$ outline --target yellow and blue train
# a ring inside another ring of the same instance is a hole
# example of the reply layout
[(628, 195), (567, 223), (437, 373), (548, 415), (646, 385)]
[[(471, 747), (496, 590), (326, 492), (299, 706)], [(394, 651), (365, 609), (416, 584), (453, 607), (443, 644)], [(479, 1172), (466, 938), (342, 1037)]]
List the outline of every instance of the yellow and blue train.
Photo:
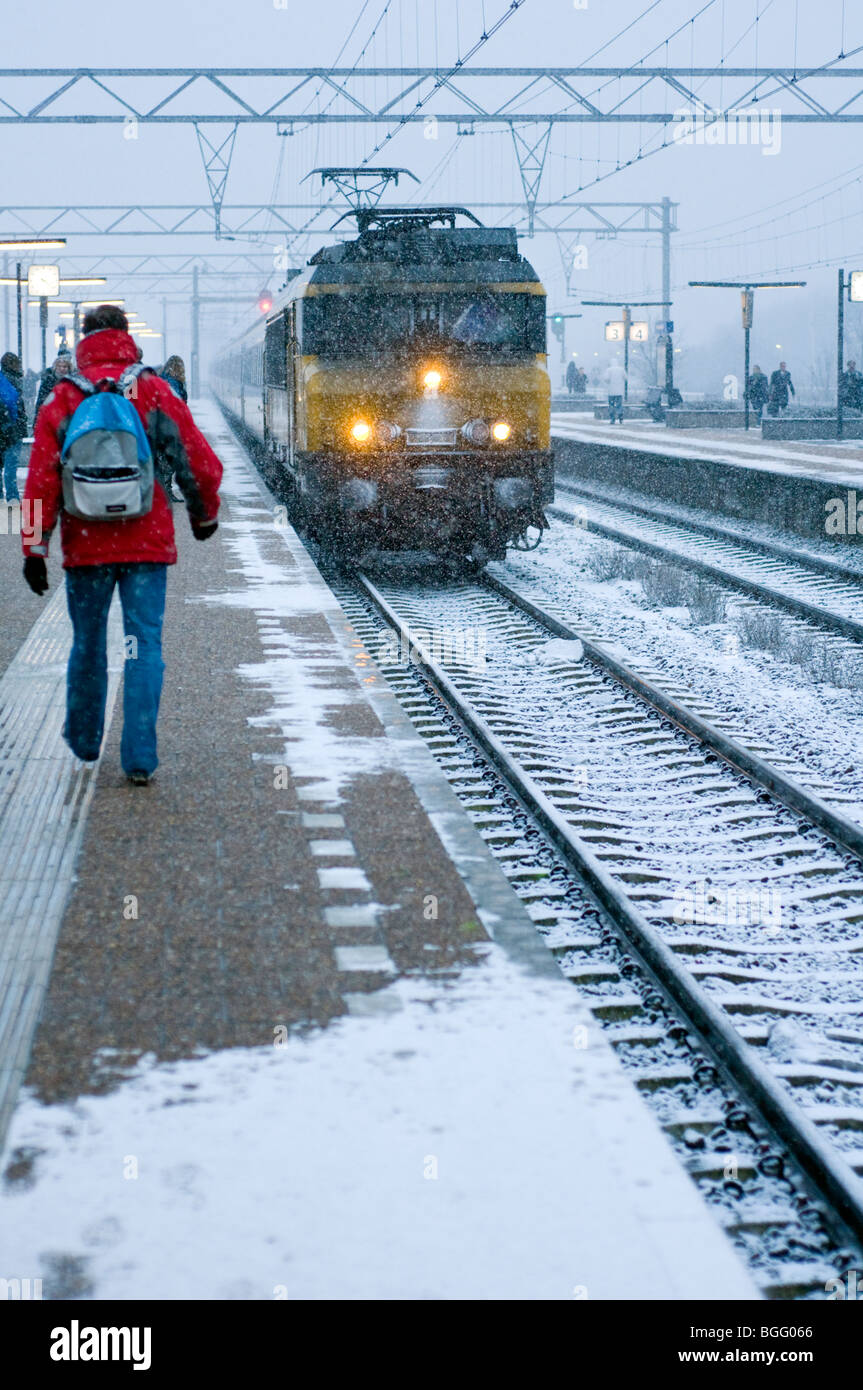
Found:
[(321, 248), (272, 303), (272, 308), (218, 357), (212, 372), (213, 387), (226, 412), (255, 439), (284, 485), (299, 524), (323, 545), (345, 557), (367, 550), (428, 550), (479, 565), (504, 556), (508, 546), (533, 544), (547, 524), (544, 511), (554, 494), (550, 433), (550, 388), (546, 352), (546, 296), (537, 274), (519, 251), (515, 228), (486, 228), (462, 208), (380, 208), (349, 213), (359, 220), (356, 238)]

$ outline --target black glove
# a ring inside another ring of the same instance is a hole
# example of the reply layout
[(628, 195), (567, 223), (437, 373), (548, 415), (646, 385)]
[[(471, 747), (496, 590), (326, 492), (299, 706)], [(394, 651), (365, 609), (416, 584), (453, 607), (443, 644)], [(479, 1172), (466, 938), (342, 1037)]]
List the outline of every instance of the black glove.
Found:
[(192, 521), (191, 526), (193, 534), (196, 540), (202, 541), (206, 540), (213, 535), (218, 528), (218, 523), (216, 519), (208, 522), (198, 522)]
[(25, 557), (23, 568), (24, 579), (34, 593), (40, 596), (44, 595), (49, 587), (46, 563), (44, 557), (33, 555)]

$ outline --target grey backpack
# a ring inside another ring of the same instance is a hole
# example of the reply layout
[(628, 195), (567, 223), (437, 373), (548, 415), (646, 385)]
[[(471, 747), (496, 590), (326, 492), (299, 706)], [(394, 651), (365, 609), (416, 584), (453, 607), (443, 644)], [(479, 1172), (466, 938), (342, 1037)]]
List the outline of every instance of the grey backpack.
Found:
[(126, 370), (117, 380), (106, 378), (94, 383), (79, 375), (67, 378), (84, 396), (69, 422), (61, 453), (63, 508), (71, 515), (84, 520), (126, 520), (146, 515), (152, 509), (154, 476), (153, 454), (139, 415), (126, 393), (136, 382), (144, 367), (139, 363)]

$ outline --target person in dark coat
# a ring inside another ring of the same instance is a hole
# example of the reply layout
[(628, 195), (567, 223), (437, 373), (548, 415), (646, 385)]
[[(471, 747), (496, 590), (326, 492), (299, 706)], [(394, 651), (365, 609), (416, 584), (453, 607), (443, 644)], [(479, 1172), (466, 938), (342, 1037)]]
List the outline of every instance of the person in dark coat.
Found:
[(576, 388), (577, 370), (574, 361), (570, 360), (567, 366), (565, 380), (567, 390), (570, 395), (574, 394)]
[(182, 358), (177, 355), (172, 355), (167, 360), (160, 375), (171, 387), (179, 398), (186, 403), (188, 399), (185, 366)]
[(11, 503), (20, 501), (17, 480), (21, 441), (27, 436), (27, 416), (22, 392), (23, 378), (20, 361), (15, 353), (7, 352), (0, 359), (0, 449), (2, 457), (2, 478), (6, 501)]
[(41, 406), (53, 390), (58, 381), (72, 373), (73, 365), (71, 355), (68, 350), (60, 350), (52, 366), (46, 369), (41, 378), (35, 402), (34, 416), (37, 415)]
[(755, 413), (760, 424), (764, 408), (769, 398), (770, 390), (767, 378), (759, 366), (755, 365), (749, 379), (747, 387), (748, 400)]
[(773, 372), (770, 379), (768, 413), (772, 416), (778, 416), (780, 410), (787, 409), (789, 402), (789, 391), (791, 396), (796, 396), (790, 373), (785, 362), (780, 362), (779, 368)]
[(841, 376), (840, 385), (840, 395), (843, 406), (857, 410), (863, 410), (863, 374), (856, 370), (856, 360), (849, 360), (847, 367)]

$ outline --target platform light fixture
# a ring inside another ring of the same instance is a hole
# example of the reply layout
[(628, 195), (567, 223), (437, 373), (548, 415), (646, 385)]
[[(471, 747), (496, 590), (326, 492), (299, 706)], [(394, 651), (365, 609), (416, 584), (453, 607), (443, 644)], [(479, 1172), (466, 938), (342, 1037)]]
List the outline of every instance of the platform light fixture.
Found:
[[(34, 249), (60, 249), (66, 246), (66, 238), (50, 238), (21, 237), (0, 239), (0, 248), (4, 253)], [(16, 265), (16, 274), (14, 282), (16, 287), (17, 323), (17, 354), (20, 361), (23, 357), (23, 320), (22, 297), (22, 264), (19, 260)]]
[(58, 249), (66, 246), (66, 238), (30, 238), (8, 239), (0, 238), (0, 251), (7, 252), (13, 250), (25, 250), (33, 248), (46, 249)]

